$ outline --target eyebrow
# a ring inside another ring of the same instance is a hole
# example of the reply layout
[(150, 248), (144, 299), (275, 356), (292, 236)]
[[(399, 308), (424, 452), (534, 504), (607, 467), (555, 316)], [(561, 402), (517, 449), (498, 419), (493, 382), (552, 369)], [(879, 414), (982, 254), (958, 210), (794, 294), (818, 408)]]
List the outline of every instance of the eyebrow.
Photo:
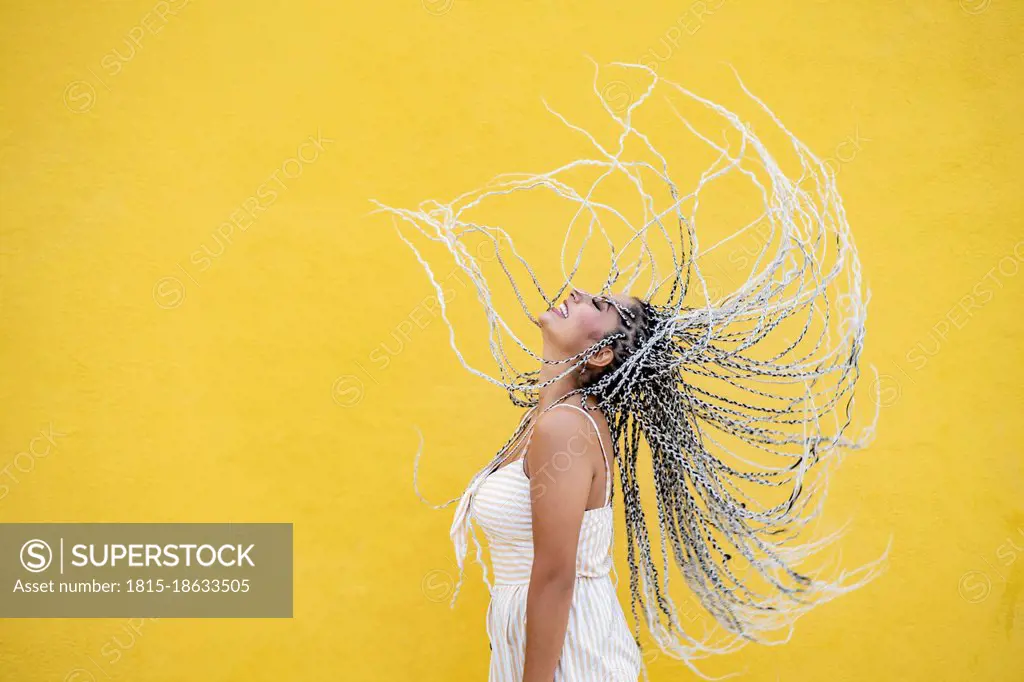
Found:
[[(593, 297), (594, 298), (603, 300), (614, 308), (627, 327), (630, 326), (635, 318), (635, 313), (627, 307), (623, 306), (617, 301), (609, 296), (599, 294)], [(630, 316), (628, 317), (624, 314), (623, 310)]]

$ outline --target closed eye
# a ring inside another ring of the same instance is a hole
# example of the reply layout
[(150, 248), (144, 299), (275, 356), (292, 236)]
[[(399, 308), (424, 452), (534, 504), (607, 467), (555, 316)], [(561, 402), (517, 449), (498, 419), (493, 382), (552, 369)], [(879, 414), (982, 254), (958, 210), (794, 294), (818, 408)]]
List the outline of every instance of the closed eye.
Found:
[[(605, 311), (610, 307), (615, 307), (616, 311), (626, 327), (628, 328), (632, 327), (631, 321), (625, 317), (617, 306), (616, 306), (610, 301), (601, 297), (592, 297), (592, 301), (596, 308), (601, 311)], [(604, 308), (597, 304), (599, 301), (605, 304)]]

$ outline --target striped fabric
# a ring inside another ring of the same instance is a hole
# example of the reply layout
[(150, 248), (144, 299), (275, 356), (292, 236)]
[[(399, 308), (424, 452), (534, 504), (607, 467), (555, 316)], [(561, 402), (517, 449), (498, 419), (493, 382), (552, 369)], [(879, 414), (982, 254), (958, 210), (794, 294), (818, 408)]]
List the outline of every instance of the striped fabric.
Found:
[[(525, 653), (527, 596), (533, 557), (530, 487), (524, 468), (525, 457), (520, 456), (517, 460), (490, 473), (474, 494), (471, 513), (474, 522), (483, 530), (489, 545), (494, 578), (486, 621), (492, 651), (488, 682), (521, 682)], [(641, 668), (641, 656), (627, 625), (612, 579), (613, 509), (609, 497), (612, 474), (610, 470), (606, 474), (605, 506), (584, 511), (576, 562), (576, 578), (563, 650), (554, 678), (554, 682), (636, 682)], [(597, 426), (590, 414), (575, 405), (561, 404), (582, 411)], [(601, 441), (606, 464), (607, 454)]]

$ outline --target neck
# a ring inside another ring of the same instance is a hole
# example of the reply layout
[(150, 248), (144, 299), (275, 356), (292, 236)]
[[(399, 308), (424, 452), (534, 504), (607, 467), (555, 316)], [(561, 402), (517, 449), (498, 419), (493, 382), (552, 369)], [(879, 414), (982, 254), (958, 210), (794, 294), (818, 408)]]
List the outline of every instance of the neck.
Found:
[[(538, 413), (558, 401), (570, 392), (579, 388), (578, 381), (578, 367), (556, 381), (540, 389), (538, 403)], [(539, 375), (539, 381), (543, 383), (553, 379), (565, 371), (571, 365), (565, 364), (553, 364), (543, 363)], [(582, 397), (578, 394), (567, 400), (572, 404), (583, 405)], [(552, 357), (547, 348), (545, 348), (542, 357), (547, 360), (553, 360), (561, 358)], [(585, 402), (590, 405), (594, 404), (592, 399)]]

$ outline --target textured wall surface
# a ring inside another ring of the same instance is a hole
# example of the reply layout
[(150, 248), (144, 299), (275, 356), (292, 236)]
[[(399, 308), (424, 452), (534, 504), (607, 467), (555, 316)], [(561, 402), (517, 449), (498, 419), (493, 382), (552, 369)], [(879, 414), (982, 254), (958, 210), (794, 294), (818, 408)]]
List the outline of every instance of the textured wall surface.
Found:
[[(96, 0), (84, 3), (6, 2), (0, 12), (0, 350), (0, 521), (283, 521), (295, 523), (295, 619), (286, 620), (7, 620), (0, 623), (0, 680), (115, 680), (479, 680), (486, 679), (485, 590), (472, 563), (456, 610), (447, 607), (453, 569), (447, 533), (452, 509), (432, 511), (415, 499), (410, 480), (418, 425), (426, 441), (422, 486), (432, 501), (448, 500), (505, 439), (517, 415), (504, 395), (463, 371), (449, 349), (445, 325), (422, 306), (430, 291), (422, 270), (369, 198), (401, 207), (477, 187), (497, 172), (545, 169), (578, 155), (580, 144), (544, 110), (541, 97), (582, 120), (595, 114), (589, 61), (639, 60), (715, 99), (736, 97), (729, 62), (800, 138), (834, 163), (871, 292), (865, 360), (878, 366), (884, 404), (874, 447), (847, 460), (833, 482), (829, 518), (857, 520), (843, 547), (849, 562), (870, 559), (894, 536), (889, 572), (879, 580), (806, 616), (786, 647), (753, 647), (708, 667), (709, 673), (740, 669), (750, 681), (1019, 681), (1024, 667), (1024, 509), (1022, 497), (1020, 337), (1024, 250), (1020, 181), (1024, 5), (1010, 0), (609, 2), (505, 3), (459, 0), (355, 3)], [(654, 680), (690, 679), (691, 673), (652, 653)], [(539, 224), (523, 243), (554, 246)], [(54, 442), (22, 455), (42, 432)]]

